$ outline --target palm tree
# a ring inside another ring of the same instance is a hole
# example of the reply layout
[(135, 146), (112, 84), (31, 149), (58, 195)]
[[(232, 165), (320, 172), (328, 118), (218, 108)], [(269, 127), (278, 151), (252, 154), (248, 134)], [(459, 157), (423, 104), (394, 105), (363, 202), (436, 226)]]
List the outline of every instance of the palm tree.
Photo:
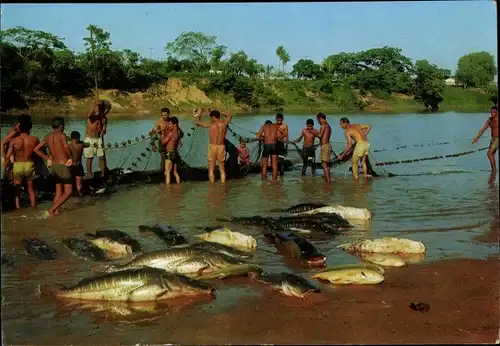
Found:
[(284, 72), (284, 68), (286, 64), (290, 61), (290, 55), (282, 45), (279, 45), (276, 50), (276, 54), (278, 57), (280, 61), (280, 65), (282, 69), (282, 72)]

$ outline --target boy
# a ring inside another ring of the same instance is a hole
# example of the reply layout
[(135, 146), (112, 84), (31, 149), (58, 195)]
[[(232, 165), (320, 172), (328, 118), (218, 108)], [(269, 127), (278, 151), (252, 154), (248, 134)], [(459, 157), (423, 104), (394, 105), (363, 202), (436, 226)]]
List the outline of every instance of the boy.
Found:
[(271, 120), (267, 120), (263, 126), (259, 130), (256, 137), (264, 140), (264, 146), (262, 154), (262, 179), (263, 181), (267, 179), (267, 172), (269, 157), (271, 157), (272, 177), (273, 181), (277, 180), (278, 172), (278, 154), (276, 150), (276, 144), (278, 133), (278, 124), (273, 124)]
[(246, 141), (242, 138), (241, 137), (239, 141), (240, 143), (238, 149), (239, 156), (238, 157), (238, 161), (241, 166), (250, 166), (251, 164), (249, 149), (248, 149)]
[[(26, 179), (31, 206), (35, 208), (36, 202), (36, 195), (33, 183), (36, 177), (35, 166), (33, 159), (33, 151), (39, 142), (38, 138), (29, 134), (32, 127), (32, 125), (30, 121), (19, 122), (17, 128), (20, 134), (9, 141), (9, 145), (6, 156), (8, 159), (12, 155), (14, 156), (13, 175), (15, 190), (15, 200), (16, 208), (20, 208), (20, 198), (22, 183), (24, 178)], [(4, 170), (5, 172), (10, 160), (4, 160)]]
[(177, 184), (180, 184), (180, 177), (177, 170), (180, 162), (180, 157), (178, 152), (180, 137), (180, 133), (178, 125), (178, 121), (177, 117), (171, 117), (167, 122), (167, 131), (164, 131), (162, 137), (161, 142), (164, 147), (165, 157), (165, 168), (166, 184), (169, 185), (170, 183), (170, 174), (173, 167), (173, 173)]
[[(47, 212), (49, 216), (51, 216), (59, 214), (59, 208), (71, 197), (73, 187), (71, 173), (69, 167), (72, 166), (71, 152), (64, 131), (64, 119), (61, 117), (56, 117), (52, 119), (52, 126), (53, 132), (48, 135), (35, 147), (34, 152), (43, 159), (46, 160), (47, 164), (51, 169), (51, 173), (56, 181), (56, 191), (52, 206)], [(51, 157), (47, 156), (42, 150), (46, 145), (49, 148)]]
[(306, 128), (303, 129), (300, 136), (293, 142), (298, 143), (304, 138), (304, 143), (302, 153), (303, 165), (301, 175), (305, 177), (306, 170), (308, 165), (311, 164), (311, 170), (312, 176), (315, 176), (316, 171), (315, 166), (315, 149), (314, 142), (319, 133), (314, 127), (314, 123), (313, 119), (308, 119), (306, 122)]
[(81, 162), (82, 157), (84, 148), (84, 144), (81, 140), (81, 134), (77, 131), (72, 131), (70, 135), (71, 141), (70, 146), (72, 162), (72, 166), (70, 167), (71, 175), (75, 179), (75, 183), (78, 195), (81, 196), (82, 194), (82, 180), (84, 176), (84, 171), (83, 166)]

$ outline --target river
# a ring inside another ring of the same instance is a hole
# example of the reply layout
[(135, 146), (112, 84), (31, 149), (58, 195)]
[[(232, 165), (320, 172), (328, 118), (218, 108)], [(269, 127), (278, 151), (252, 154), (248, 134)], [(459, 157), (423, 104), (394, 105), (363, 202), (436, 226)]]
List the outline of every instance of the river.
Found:
[[(201, 231), (194, 227), (218, 224), (214, 219), (235, 216), (269, 215), (272, 208), (286, 207), (303, 202), (338, 203), (343, 205), (370, 209), (374, 216), (370, 223), (334, 238), (324, 238), (313, 240), (318, 249), (328, 257), (328, 265), (360, 262), (357, 258), (336, 248), (338, 244), (361, 237), (397, 236), (421, 241), (427, 246), (426, 262), (447, 258), (463, 257), (481, 259), (498, 252), (498, 245), (473, 242), (473, 237), (490, 231), (492, 220), (498, 213), (498, 179), (491, 184), (487, 155), (484, 151), (470, 155), (383, 167), (386, 171), (399, 175), (353, 182), (346, 165), (333, 169), (333, 183), (325, 186), (322, 176), (301, 178), (299, 168), (287, 173), (278, 183), (262, 183), (259, 176), (250, 176), (241, 180), (229, 180), (226, 185), (216, 184), (212, 186), (205, 182), (188, 182), (168, 187), (163, 184), (147, 185), (124, 188), (109, 196), (73, 198), (62, 208), (60, 216), (42, 220), (36, 219), (35, 215), (48, 208), (48, 203), (41, 203), (36, 211), (25, 209), (2, 214), (2, 251), (12, 254), (14, 267), (2, 267), (2, 307), (3, 341), (7, 344), (66, 344), (123, 342), (129, 344), (154, 342), (148, 335), (162, 333), (164, 342), (170, 342), (169, 323), (174, 319), (190, 319), (199, 314), (212, 314), (233, 307), (241, 297), (250, 295), (279, 294), (250, 288), (244, 284), (219, 283), (217, 300), (180, 309), (154, 307), (149, 310), (137, 311), (121, 308), (122, 313), (92, 312), (81, 307), (68, 306), (49, 297), (40, 297), (37, 288), (39, 284), (52, 283), (72, 284), (83, 277), (92, 275), (92, 263), (75, 257), (60, 242), (61, 237), (74, 236), (104, 228), (116, 228), (129, 233), (141, 242), (145, 250), (164, 249), (162, 242), (153, 236), (147, 237), (137, 233), (140, 224), (161, 223), (178, 227), (183, 234), (191, 237)], [(401, 115), (349, 115), (351, 122), (373, 124), (373, 129), (369, 136), (373, 150), (386, 149), (373, 154), (377, 162), (443, 155), (477, 149), (488, 145), (489, 132), (474, 147), (470, 142), (484, 122), (488, 114), (467, 114), (445, 113), (434, 115), (413, 114)], [(230, 226), (232, 230), (252, 235), (257, 238), (258, 244), (255, 259), (267, 271), (288, 271), (305, 276), (312, 275), (313, 269), (297, 267), (284, 261), (273, 246), (264, 242), (258, 228)], [(155, 118), (110, 117), (107, 141), (120, 141), (135, 137), (150, 130)], [(53, 245), (61, 257), (54, 262), (41, 262), (24, 254), (20, 240), (27, 237), (37, 237)], [(272, 115), (234, 118), (234, 127), (255, 131)], [(340, 115), (327, 117), (331, 125), (335, 151), (340, 152), (345, 145), (343, 133), (339, 125)], [(285, 122), (289, 124), (291, 138), (297, 138), (308, 116), (285, 116)], [(66, 134), (73, 130), (84, 131), (84, 120), (69, 117), (66, 124)], [(35, 122), (34, 135), (42, 136), (51, 129), (47, 124)], [(190, 119), (181, 120), (181, 127), (190, 128), (192, 124)], [(2, 137), (7, 128), (2, 126)], [(139, 317), (148, 321), (137, 322)]]

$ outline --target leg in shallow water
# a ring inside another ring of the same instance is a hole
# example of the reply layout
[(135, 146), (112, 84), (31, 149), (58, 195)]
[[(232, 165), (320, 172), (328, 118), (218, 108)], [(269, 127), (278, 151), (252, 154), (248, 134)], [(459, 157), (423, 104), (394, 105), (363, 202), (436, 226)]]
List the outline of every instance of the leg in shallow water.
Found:
[(215, 161), (214, 160), (210, 160), (209, 162), (208, 160), (208, 175), (210, 183), (214, 183), (215, 179), (214, 172), (215, 165)]
[(368, 174), (367, 161), (366, 163), (367, 157), (367, 155), (364, 155), (362, 158), (363, 175), (366, 179), (367, 178), (372, 176)]
[(225, 165), (225, 161), (218, 161), (218, 165), (220, 174), (220, 177), (221, 183), (225, 183), (226, 181)]
[(278, 174), (278, 157), (277, 155), (273, 155), (271, 156), (272, 172), (272, 180), (277, 180)]
[(179, 165), (175, 164), (173, 166), (173, 173), (177, 184), (180, 184), (181, 182), (180, 177), (178, 173), (178, 166)]
[(55, 188), (55, 195), (53, 199), (53, 206), (56, 202), (61, 196), (63, 192), (63, 188), (62, 184), (56, 183)]
[(170, 184), (171, 176), (172, 164), (171, 160), (166, 160), (165, 163), (165, 181), (168, 186)]
[(267, 179), (267, 175), (268, 161), (270, 159), (266, 158), (262, 158), (262, 180), (266, 180)]
[(313, 160), (309, 161), (309, 163), (311, 167), (311, 173), (313, 177), (316, 176), (316, 170), (315, 161), (313, 157)]
[(497, 147), (491, 144), (487, 152), (487, 156), (489, 160), (491, 169), (492, 172), (496, 172), (496, 161), (495, 156), (497, 149)]
[(321, 164), (324, 172), (325, 180), (326, 183), (330, 183), (331, 182), (330, 177), (330, 168), (327, 161), (322, 161)]
[(166, 158), (164, 153), (162, 151), (160, 154), (160, 158), (161, 166), (160, 168), (162, 173), (166, 172), (165, 171), (165, 164)]
[(72, 194), (73, 186), (72, 184), (67, 184), (61, 185), (63, 184), (57, 184), (60, 185), (63, 192), (61, 196), (53, 205), (48, 211), (50, 215), (55, 215), (59, 214), (59, 208), (70, 198)]
[(106, 173), (107, 169), (106, 160), (106, 156), (104, 155), (99, 157), (99, 164), (101, 176), (101, 180), (105, 181)]
[(75, 179), (75, 185), (79, 196), (82, 196), (82, 177), (80, 176), (76, 176)]
[(15, 204), (17, 209), (21, 208), (20, 207), (20, 197), (22, 190), (22, 179), (17, 179), (17, 178), (13, 180), (15, 195)]
[(308, 162), (308, 161), (303, 159), (303, 164), (301, 172), (301, 175), (304, 176), (306, 175), (306, 170), (309, 163)]
[(35, 207), (36, 205), (36, 192), (34, 186), (34, 181), (32, 180), (28, 180), (27, 185), (28, 191), (31, 207)]
[(358, 171), (359, 171), (358, 167), (359, 161), (359, 157), (353, 154), (352, 159), (352, 170), (354, 179), (358, 179), (359, 178), (359, 174)]
[(93, 174), (92, 173), (92, 167), (93, 157), (91, 158), (87, 158), (86, 160), (87, 172), (87, 176), (91, 178), (92, 178)]

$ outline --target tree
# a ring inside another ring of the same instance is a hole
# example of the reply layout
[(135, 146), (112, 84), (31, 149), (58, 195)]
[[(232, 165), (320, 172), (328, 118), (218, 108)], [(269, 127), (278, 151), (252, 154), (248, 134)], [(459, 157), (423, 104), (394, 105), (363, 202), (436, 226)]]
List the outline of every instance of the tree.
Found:
[(211, 55), (210, 64), (212, 70), (217, 71), (221, 69), (221, 63), (222, 59), (226, 53), (227, 49), (227, 47), (223, 45), (220, 45), (215, 47), (212, 51)]
[(282, 70), (283, 73), (284, 71), (285, 66), (290, 60), (290, 56), (289, 54), (284, 47), (285, 46), (279, 45), (276, 50), (276, 54), (278, 57), (279, 58)]
[(293, 67), (292, 74), (299, 78), (303, 78), (314, 79), (319, 78), (321, 74), (321, 67), (313, 61), (309, 59), (300, 59)]
[(168, 55), (180, 59), (184, 58), (193, 62), (196, 68), (200, 68), (204, 65), (208, 65), (213, 52), (216, 47), (217, 36), (208, 36), (200, 32), (189, 32), (184, 32), (172, 42), (166, 44), (165, 50)]
[(435, 65), (430, 63), (426, 60), (418, 60), (415, 64), (416, 77), (414, 81), (413, 92), (415, 96), (415, 100), (424, 104), (424, 106), (434, 112), (439, 109), (439, 105), (443, 100), (443, 93), (445, 86), (444, 78), (446, 73), (446, 70), (441, 69)]
[(471, 53), (461, 57), (458, 61), (458, 65), (456, 75), (457, 80), (463, 84), (464, 88), (471, 87), (484, 87), (492, 82), (496, 73), (496, 67), (494, 57), (487, 52), (483, 51), (479, 52)]

